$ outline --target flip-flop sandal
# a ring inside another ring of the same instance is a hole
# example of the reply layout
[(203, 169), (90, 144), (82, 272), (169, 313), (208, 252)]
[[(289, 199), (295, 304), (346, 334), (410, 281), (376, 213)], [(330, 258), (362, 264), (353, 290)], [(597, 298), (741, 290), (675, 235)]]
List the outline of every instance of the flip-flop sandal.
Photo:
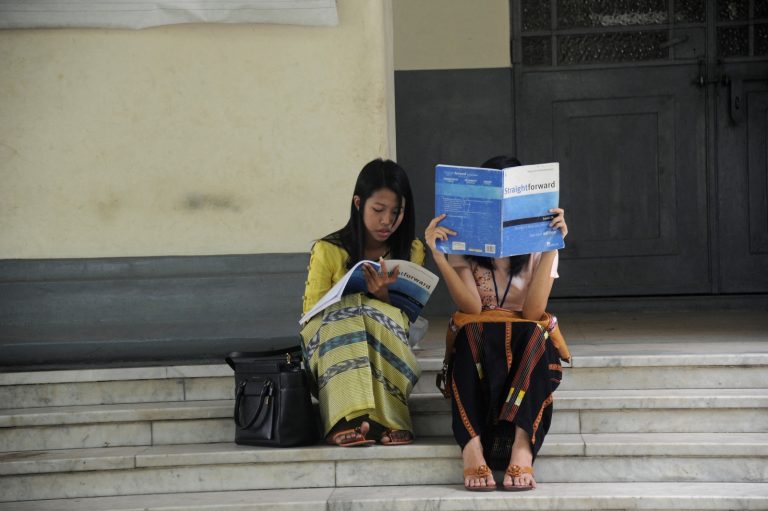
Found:
[[(491, 469), (486, 465), (480, 465), (480, 466), (469, 468), (464, 470), (464, 477), (484, 478), (492, 474)], [(496, 485), (476, 486), (469, 486), (465, 483), (465, 488), (467, 491), (484, 492), (496, 491)]]
[[(505, 474), (513, 478), (519, 477), (524, 474), (530, 474), (533, 478), (534, 472), (533, 467), (527, 466), (525, 467), (517, 465), (509, 465), (505, 472)], [(520, 486), (512, 484), (514, 485), (502, 485), (502, 489), (505, 491), (516, 492), (533, 490), (535, 488), (531, 485)]]
[(360, 427), (343, 430), (333, 433), (327, 440), (327, 444), (344, 447), (367, 446), (375, 444), (375, 440), (366, 439), (365, 435), (361, 431)]
[[(382, 439), (381, 444), (386, 446), (401, 445), (405, 445), (413, 443), (414, 439), (413, 435), (410, 431), (404, 430), (399, 430), (387, 429), (382, 435)], [(389, 441), (384, 443), (383, 439), (384, 437), (388, 437)], [(400, 437), (400, 439), (396, 438)]]

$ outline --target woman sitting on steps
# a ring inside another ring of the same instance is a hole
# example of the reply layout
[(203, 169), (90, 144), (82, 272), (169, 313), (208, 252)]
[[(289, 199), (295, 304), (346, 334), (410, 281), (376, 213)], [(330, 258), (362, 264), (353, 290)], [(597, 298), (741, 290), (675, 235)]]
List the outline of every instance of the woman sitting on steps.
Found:
[[(436, 239), (448, 240), (455, 232), (438, 224), (446, 217), (442, 215), (432, 220), (426, 230), (425, 238), (440, 272), (459, 311), (453, 315), (446, 342), (446, 359), (444, 363), (445, 394), (451, 396), (454, 437), (461, 448), (464, 465), (464, 486), (471, 491), (493, 491), (497, 486), (490, 468), (506, 470), (501, 489), (508, 491), (530, 490), (536, 487), (532, 465), (551, 423), (553, 393), (561, 379), (560, 359), (569, 360), (570, 356), (558, 328), (556, 319), (545, 312), (553, 281), (557, 278), (558, 252), (554, 251), (502, 258), (466, 257), (459, 255), (445, 255), (436, 248)], [(501, 169), (521, 165), (514, 157), (499, 156), (485, 162), (482, 167)], [(561, 230), (564, 238), (568, 232), (563, 209), (550, 210), (556, 214), (550, 225)]]
[(407, 342), (409, 322), (404, 312), (389, 303), (388, 286), (397, 279), (397, 269), (388, 276), (385, 259), (407, 259), (422, 266), (425, 258), (424, 244), (415, 237), (414, 205), (410, 185), (405, 171), (393, 161), (379, 159), (370, 162), (361, 170), (353, 194), (349, 221), (345, 227), (317, 241), (312, 248), (303, 306), (304, 313), (311, 309), (326, 292), (347, 273), (348, 269), (362, 260), (381, 261), (381, 273), (369, 265), (363, 265), (368, 292), (347, 295), (309, 320), (301, 331), (304, 353), (316, 384), (324, 432), (328, 443), (346, 447), (371, 445), (378, 441), (385, 445), (411, 444), (414, 437), (407, 400), (420, 375), (420, 367)]

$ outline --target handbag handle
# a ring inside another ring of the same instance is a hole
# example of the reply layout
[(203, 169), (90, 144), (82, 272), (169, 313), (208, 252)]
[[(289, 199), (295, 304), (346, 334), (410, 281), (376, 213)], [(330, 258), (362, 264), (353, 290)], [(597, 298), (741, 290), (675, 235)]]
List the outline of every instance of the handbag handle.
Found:
[(265, 402), (268, 404), (274, 390), (274, 384), (271, 379), (267, 379), (264, 384), (261, 391), (259, 404), (255, 413), (247, 425), (243, 426), (240, 419), (240, 406), (247, 382), (246, 380), (242, 380), (238, 386), (236, 396), (234, 411), (234, 419), (237, 426), (241, 429), (245, 429), (249, 428), (253, 425), (263, 409)]
[(235, 352), (229, 353), (225, 360), (230, 367), (234, 370), (239, 359), (264, 359), (275, 358), (276, 360), (284, 357), (287, 364), (291, 365), (301, 361), (301, 350), (300, 346), (293, 346), (291, 347), (278, 349), (274, 350), (257, 352)]

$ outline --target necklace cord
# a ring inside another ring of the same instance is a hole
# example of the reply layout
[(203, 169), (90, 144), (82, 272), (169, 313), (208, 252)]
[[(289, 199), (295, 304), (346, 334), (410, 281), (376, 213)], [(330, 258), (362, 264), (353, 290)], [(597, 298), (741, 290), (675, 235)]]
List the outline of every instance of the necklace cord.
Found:
[(507, 285), (505, 290), (501, 301), (499, 301), (498, 288), (496, 283), (495, 274), (495, 269), (491, 270), (492, 275), (492, 279), (494, 287), (496, 300), (497, 302), (497, 307), (501, 307), (505, 301), (508, 294), (513, 276), (510, 271), (509, 275)]

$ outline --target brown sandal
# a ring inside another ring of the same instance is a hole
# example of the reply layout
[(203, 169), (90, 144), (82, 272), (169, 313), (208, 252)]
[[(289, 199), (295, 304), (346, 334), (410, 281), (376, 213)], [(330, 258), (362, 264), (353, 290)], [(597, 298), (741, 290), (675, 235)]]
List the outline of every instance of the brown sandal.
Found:
[(342, 430), (336, 432), (332, 432), (327, 436), (326, 440), (328, 444), (344, 447), (365, 446), (369, 446), (375, 444), (375, 440), (366, 439), (365, 433), (363, 433), (360, 426), (354, 428)]
[[(486, 465), (480, 465), (480, 466), (469, 468), (464, 470), (464, 477), (484, 478), (492, 474), (491, 469)], [(495, 482), (493, 485), (479, 486), (469, 486), (465, 483), (464, 485), (466, 490), (469, 491), (484, 492), (495, 491), (496, 487)]]
[[(504, 474), (511, 476), (514, 481), (514, 478), (519, 477), (524, 474), (530, 474), (533, 478), (534, 472), (533, 467), (529, 466), (509, 465)], [(502, 487), (504, 491), (510, 491), (514, 492), (523, 491), (533, 490), (535, 488), (531, 485), (519, 486), (512, 484), (514, 485), (503, 485)]]

